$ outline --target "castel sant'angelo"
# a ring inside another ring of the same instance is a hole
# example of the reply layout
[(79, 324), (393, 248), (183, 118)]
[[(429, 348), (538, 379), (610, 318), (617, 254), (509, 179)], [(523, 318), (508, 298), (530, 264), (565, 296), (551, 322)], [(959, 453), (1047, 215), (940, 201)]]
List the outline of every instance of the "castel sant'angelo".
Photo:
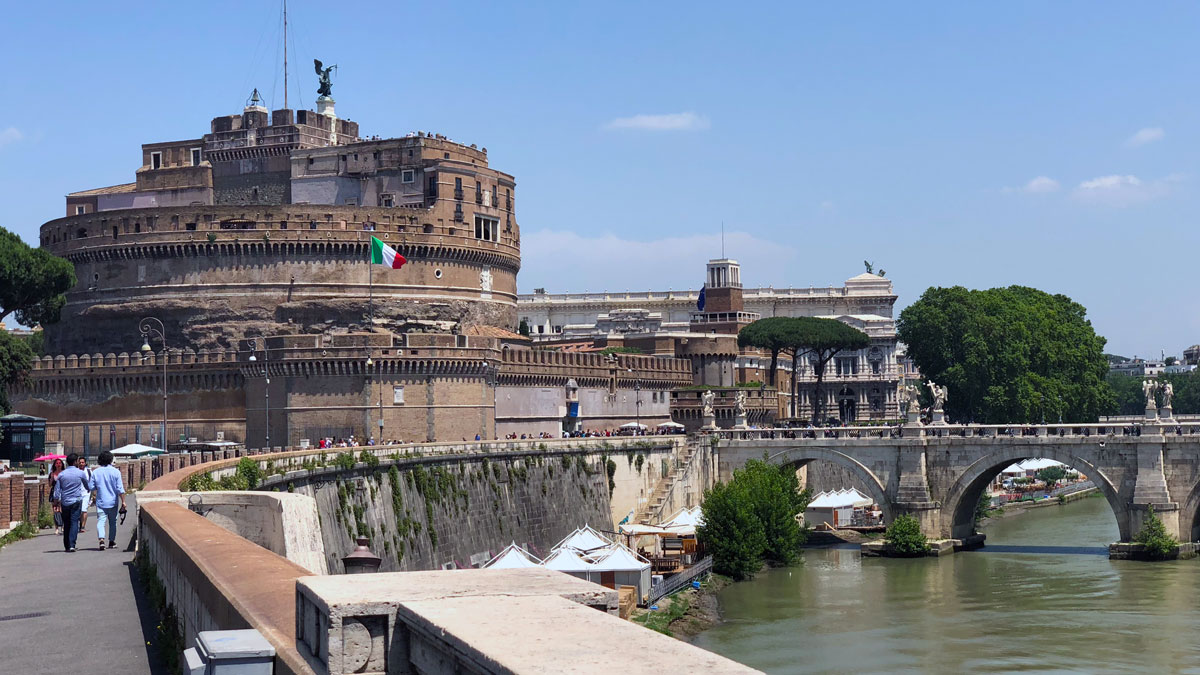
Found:
[[(42, 225), (39, 245), (74, 264), (78, 283), (68, 294), (60, 322), (44, 327), (45, 351), (26, 379), (8, 393), (17, 413), (47, 418), (47, 439), (90, 454), (131, 441), (159, 445), (167, 418), (166, 440), (218, 438), (264, 447), (293, 446), (330, 436), (425, 442), (544, 434), (674, 423), (680, 428), (766, 424), (781, 416), (810, 414), (814, 394), (811, 367), (782, 360), (780, 388), (766, 388), (769, 357), (737, 344), (737, 330), (762, 316), (827, 316), (855, 325), (871, 337), (870, 348), (838, 356), (821, 404), (847, 422), (898, 417), (897, 386), (904, 374), (891, 311), (896, 299), (889, 280), (870, 272), (826, 288), (744, 289), (737, 260), (709, 260), (703, 299), (696, 291), (611, 294), (517, 295), (521, 242), (515, 177), (492, 167), (487, 149), (421, 131), (396, 138), (362, 137), (357, 123), (338, 117), (325, 75), (316, 110), (265, 109), (255, 90), (239, 114), (216, 117), (201, 137), (144, 144), (134, 182), (67, 194), (65, 216)], [(399, 269), (370, 264), (373, 237), (408, 260)], [(800, 385), (794, 403), (785, 393), (793, 375)]]
[[(358, 124), (338, 117), (331, 96), (321, 96), (317, 110), (265, 109), (255, 92), (240, 114), (213, 118), (208, 133), (184, 140), (144, 144), (133, 183), (71, 193), (66, 198), (66, 215), (41, 226), (40, 246), (74, 263), (79, 284), (69, 292), (60, 323), (44, 327), (46, 353), (12, 397), (17, 412), (48, 418), (48, 439), (91, 452), (125, 442), (158, 443), (165, 371), (169, 439), (223, 436), (255, 447), (292, 445), (327, 436), (423, 441), (502, 437), (512, 433), (559, 435), (564, 429), (611, 428), (638, 417), (650, 424), (669, 420), (668, 390), (691, 383), (690, 365), (679, 359), (631, 355), (572, 354), (534, 349), (517, 331), (517, 276), (521, 262), (515, 179), (491, 166), (487, 149), (421, 131), (397, 138), (361, 137)], [(400, 270), (369, 264), (371, 237), (377, 237), (409, 260)], [(146, 350), (139, 326), (145, 316), (162, 321), (167, 350), (164, 370), (162, 341), (151, 331)]]

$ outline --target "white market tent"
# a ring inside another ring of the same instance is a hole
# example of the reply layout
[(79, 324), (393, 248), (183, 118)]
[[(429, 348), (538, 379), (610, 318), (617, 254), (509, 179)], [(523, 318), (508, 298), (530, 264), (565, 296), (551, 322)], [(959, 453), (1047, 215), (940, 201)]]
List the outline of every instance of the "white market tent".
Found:
[(667, 421), (669, 422), (664, 422), (657, 425), (658, 428), (670, 428), (681, 429), (685, 428), (685, 425), (671, 421)]
[(135, 443), (118, 448), (111, 451), (114, 459), (134, 459), (165, 454), (162, 449)]
[(1063, 463), (1053, 460), (1045, 458), (1036, 458), (1026, 460), (1010, 465), (1002, 471), (1002, 475), (1010, 475), (1023, 476), (1030, 472), (1036, 472), (1049, 467), (1058, 466), (1065, 466)]
[(818, 493), (814, 499), (809, 503), (807, 508), (811, 509), (815, 508), (822, 509), (869, 506), (873, 503), (872, 499), (853, 488)]
[(513, 542), (486, 564), (483, 568), (494, 569), (508, 569), (531, 568), (540, 566), (538, 560), (527, 551)]
[(627, 429), (636, 429), (643, 430), (647, 428), (646, 425), (634, 422), (630, 422), (622, 425), (618, 428)]
[(695, 534), (696, 528), (704, 524), (704, 521), (701, 508), (698, 506), (688, 509), (682, 509), (666, 521), (659, 525), (673, 535), (690, 536)]
[(582, 558), (573, 550), (566, 548), (561, 548), (554, 552), (541, 563), (543, 567), (565, 573), (587, 581), (599, 582), (599, 573), (593, 573), (593, 565)]
[(862, 509), (872, 505), (874, 500), (853, 488), (839, 490), (819, 492), (808, 505), (804, 513), (804, 519), (807, 525), (816, 525), (827, 524), (835, 528), (852, 522), (855, 509)]
[(639, 600), (647, 599), (651, 584), (651, 563), (624, 545), (618, 543), (613, 545), (598, 558), (592, 566), (592, 571), (600, 573), (600, 584), (614, 588), (624, 585), (636, 587)]
[(585, 556), (611, 545), (612, 542), (586, 524), (585, 526), (574, 531), (553, 547), (554, 551), (565, 547)]

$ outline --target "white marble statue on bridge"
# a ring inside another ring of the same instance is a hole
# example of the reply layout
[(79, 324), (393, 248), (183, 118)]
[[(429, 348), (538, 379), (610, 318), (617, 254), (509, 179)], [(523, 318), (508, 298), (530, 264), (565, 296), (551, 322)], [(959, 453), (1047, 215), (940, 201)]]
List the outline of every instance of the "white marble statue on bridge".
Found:
[(1156, 407), (1155, 400), (1155, 393), (1159, 386), (1157, 382), (1150, 379), (1145, 379), (1142, 384), (1146, 402), (1146, 409), (1149, 410)]
[(948, 397), (948, 391), (947, 387), (938, 385), (931, 380), (927, 382), (932, 397), (931, 412), (942, 412), (944, 409), (944, 405)]

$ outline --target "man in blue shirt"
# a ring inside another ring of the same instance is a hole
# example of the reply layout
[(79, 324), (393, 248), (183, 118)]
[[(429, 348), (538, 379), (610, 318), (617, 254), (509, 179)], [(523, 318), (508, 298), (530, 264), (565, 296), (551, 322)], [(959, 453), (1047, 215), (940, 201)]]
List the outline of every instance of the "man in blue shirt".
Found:
[(115, 548), (118, 507), (119, 502), (120, 512), (125, 512), (125, 491), (120, 471), (112, 465), (113, 457), (111, 451), (103, 451), (99, 457), (100, 468), (93, 470), (89, 488), (95, 498), (98, 513), (97, 526), (100, 550), (104, 550), (107, 530), (107, 548)]
[(68, 552), (76, 552), (76, 540), (79, 532), (81, 508), (83, 504), (82, 498), (87, 488), (86, 482), (87, 478), (85, 473), (77, 467), (79, 457), (78, 453), (70, 453), (67, 458), (67, 468), (60, 473), (56, 481), (52, 496), (53, 503), (60, 507), (62, 517), (64, 525), (63, 532), (64, 549)]

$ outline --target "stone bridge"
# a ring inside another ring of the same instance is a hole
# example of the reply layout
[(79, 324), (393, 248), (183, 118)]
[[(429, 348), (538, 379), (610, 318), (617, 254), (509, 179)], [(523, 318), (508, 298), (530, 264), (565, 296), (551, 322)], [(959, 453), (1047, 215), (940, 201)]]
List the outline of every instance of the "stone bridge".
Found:
[(786, 431), (782, 430), (726, 431), (719, 434), (717, 466), (720, 481), (750, 460), (766, 457), (770, 463), (800, 467), (819, 459), (843, 466), (863, 481), (883, 512), (886, 523), (902, 513), (917, 516), (927, 537), (965, 539), (974, 534), (974, 511), (984, 489), (1006, 466), (1024, 459), (1042, 457), (1062, 462), (1092, 479), (1112, 508), (1123, 542), (1132, 540), (1151, 505), (1169, 530), (1183, 541), (1200, 541), (1200, 423), (1169, 424), (1150, 423), (1125, 426), (1094, 424), (1011, 426), (975, 425), (907, 426), (875, 429), (849, 428)]

